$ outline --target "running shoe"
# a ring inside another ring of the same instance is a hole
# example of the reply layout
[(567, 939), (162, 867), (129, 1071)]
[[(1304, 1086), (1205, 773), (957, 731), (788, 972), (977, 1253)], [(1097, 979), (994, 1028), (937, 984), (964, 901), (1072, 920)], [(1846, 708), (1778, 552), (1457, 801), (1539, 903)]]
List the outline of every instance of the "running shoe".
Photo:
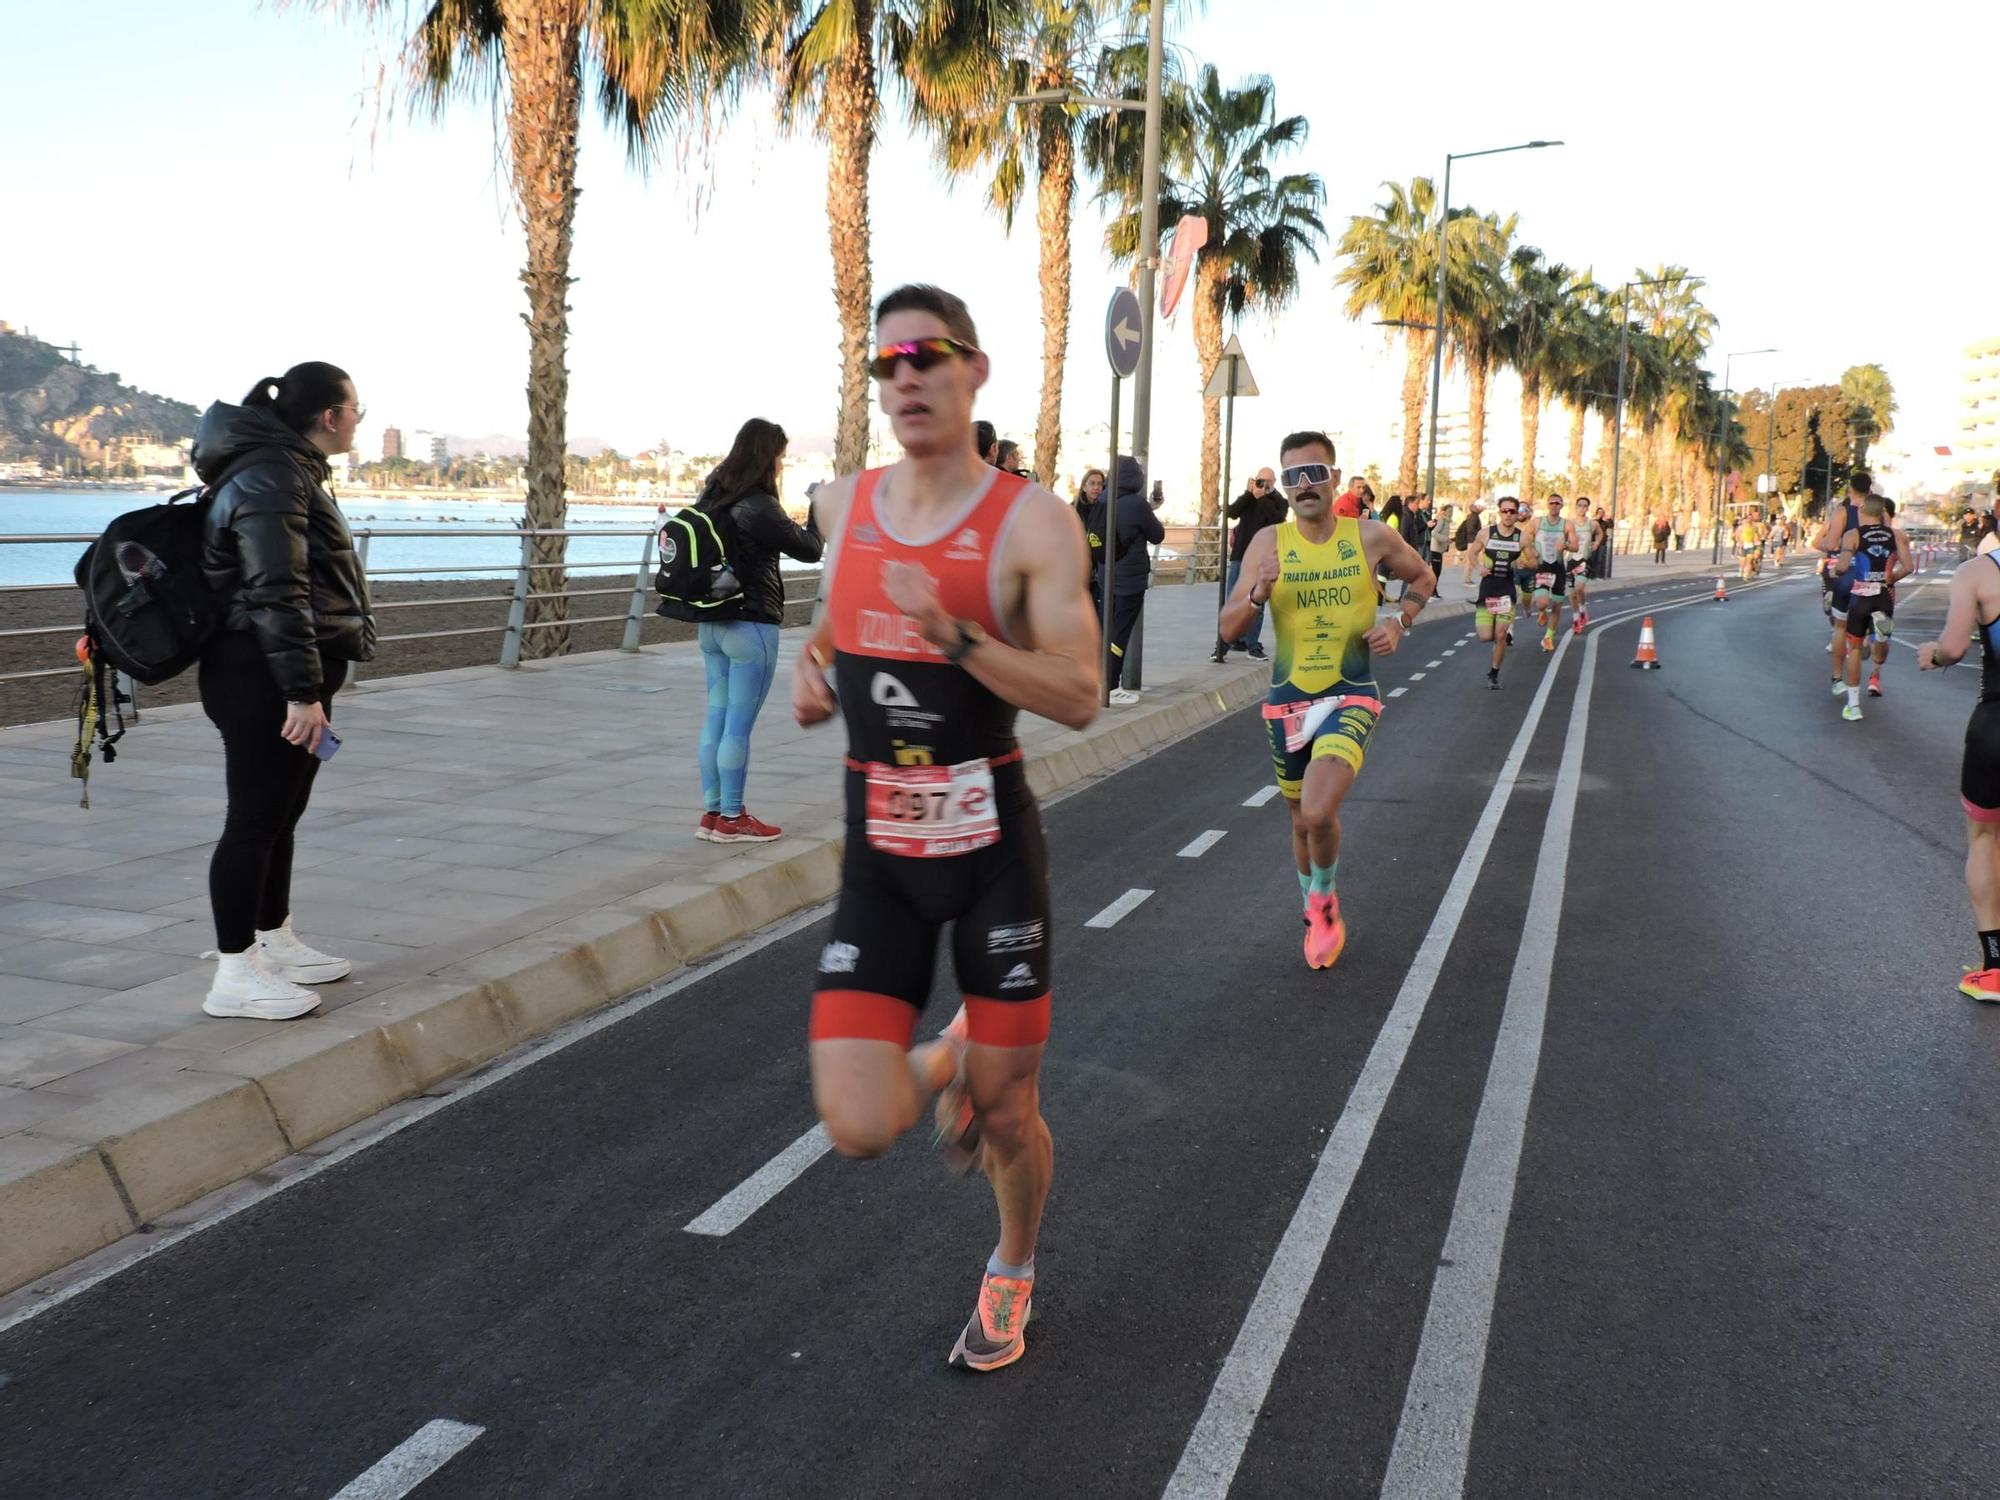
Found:
[(1499, 668), (1490, 668), (1487, 674), (1487, 684), (1490, 689), (1497, 690), (1500, 685), (1500, 677)]
[(1580, 612), (1573, 616), (1572, 635), (1581, 636), (1584, 632), (1587, 617)]
[(977, 1159), (980, 1134), (965, 1078), (965, 1058), (969, 1037), (966, 1011), (962, 1005), (951, 1021), (940, 1034), (940, 1040), (950, 1046), (956, 1059), (954, 1076), (939, 1093), (934, 1112), (934, 1144), (941, 1150), (946, 1166), (955, 1174), (964, 1174)]
[(1841, 716), (1844, 721), (1855, 722), (1862, 720), (1863, 716), (1861, 709), (1857, 705), (1849, 704), (1842, 708)]
[(1211, 656), (1212, 662), (1216, 664), (1225, 664), (1230, 648), (1226, 644), (1218, 643)]
[(1303, 947), (1309, 968), (1320, 969), (1332, 967), (1344, 948), (1347, 933), (1339, 912), (1337, 896), (1331, 892), (1310, 895), (1306, 908), (1306, 934)]
[(1031, 1312), (1033, 1280), (996, 1275), (988, 1272), (982, 1278), (977, 1307), (958, 1339), (948, 1359), (948, 1364), (962, 1364), (975, 1371), (992, 1371), (1017, 1361), (1025, 1350), (1024, 1331)]
[(745, 810), (734, 816), (719, 815), (710, 835), (710, 841), (718, 843), (753, 842), (772, 842), (782, 837), (782, 829), (763, 823)]
[(1959, 992), (1967, 996), (1988, 1003), (2000, 1004), (2000, 967), (1966, 973), (1958, 985)]
[(706, 811), (701, 819), (697, 834), (697, 838), (702, 841), (713, 841), (715, 828), (721, 817), (718, 811)]
[(1879, 697), (1883, 696), (1879, 672), (1871, 672), (1867, 682), (1867, 694), (1872, 697)]
[(1831, 691), (1834, 696), (1839, 697), (1844, 695), (1845, 691), (1845, 684), (1843, 680), (1839, 678), (1834, 678), (1831, 683)]
[(300, 985), (328, 983), (345, 977), (352, 971), (349, 960), (326, 954), (307, 945), (296, 936), (289, 915), (277, 929), (256, 932), (258, 960), (262, 967), (279, 978)]
[(1247, 654), (1253, 659), (1262, 661), (1268, 659), (1267, 650), (1258, 642), (1254, 642), (1247, 647)]
[(1545, 653), (1553, 652), (1555, 648), (1555, 632), (1551, 629), (1545, 632), (1541, 645), (1541, 649)]

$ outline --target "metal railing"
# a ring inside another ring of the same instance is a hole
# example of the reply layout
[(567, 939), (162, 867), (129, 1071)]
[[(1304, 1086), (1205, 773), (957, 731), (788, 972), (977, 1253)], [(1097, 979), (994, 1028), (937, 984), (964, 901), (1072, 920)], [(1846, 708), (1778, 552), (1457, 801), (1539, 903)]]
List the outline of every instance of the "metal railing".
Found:
[[(434, 599), (378, 599), (370, 606), (379, 618), (388, 612), (490, 604), (508, 606), (502, 623), (378, 634), (378, 644), (499, 635), (497, 665), (510, 668), (519, 665), (529, 632), (564, 627), (622, 623), (620, 651), (637, 652), (653, 592), (655, 530), (648, 528), (456, 528), (446, 529), (408, 528), (363, 528), (353, 531), (358, 558), (367, 581), (440, 581), (437, 575), (511, 575), (511, 581), (495, 577), (496, 593), (450, 594)], [(488, 540), (519, 537), (519, 559), (509, 562), (369, 568), (370, 543), (375, 539)], [(564, 588), (535, 590), (533, 574), (547, 569), (533, 557), (535, 539), (555, 536), (575, 538), (643, 538), (639, 559), (566, 564)], [(529, 620), (529, 602), (554, 598), (569, 600), (622, 598), (626, 603), (618, 612)], [(81, 628), (80, 602), (75, 623), (0, 629), (0, 639), (40, 637), (74, 640)], [(0, 534), (0, 545), (87, 544), (96, 540), (96, 533)], [(819, 569), (785, 571), (787, 606), (816, 597)], [(0, 586), (0, 597), (79, 593), (73, 582)], [(79, 668), (73, 664), (0, 673), (0, 682), (74, 675)], [(607, 588), (580, 588), (567, 585), (605, 575), (597, 570), (634, 568), (631, 581)], [(358, 664), (349, 672), (349, 685), (358, 681)]]

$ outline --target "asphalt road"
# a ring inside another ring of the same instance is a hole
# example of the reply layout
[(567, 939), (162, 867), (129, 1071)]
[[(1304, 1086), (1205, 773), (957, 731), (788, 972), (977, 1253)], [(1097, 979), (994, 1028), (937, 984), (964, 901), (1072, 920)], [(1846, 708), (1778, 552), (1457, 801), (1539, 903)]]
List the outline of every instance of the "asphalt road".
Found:
[[(945, 1175), (919, 1134), (879, 1163), (819, 1159), (725, 1236), (683, 1228), (811, 1128), (802, 1032), (823, 922), (812, 923), (0, 1335), (0, 1497), (361, 1497), (619, 1496), (1992, 1495), (2000, 1486), (1991, 1368), (2000, 1337), (1997, 1281), (2000, 1018), (1952, 989), (1975, 953), (1962, 888), (1957, 748), (1976, 673), (1919, 675), (1900, 644), (1862, 724), (1838, 719), (1810, 585), (1796, 578), (1712, 604), (1686, 582), (1597, 612), (1656, 606), (1662, 672), (1629, 671), (1638, 622), (1606, 625), (1598, 651), (1516, 652), (1494, 694), (1467, 620), (1430, 621), (1384, 669), (1392, 701), (1346, 815), (1341, 885), (1351, 941), (1333, 972), (1307, 971), (1281, 802), (1245, 805), (1270, 779), (1260, 724), (1247, 713), (1180, 742), (1048, 810), (1057, 902), (1057, 1019), (1044, 1090), (1058, 1161), (1025, 1360), (989, 1377), (945, 1367), (994, 1232), (984, 1183)], [(1942, 610), (1936, 587), (1903, 604), (1905, 636)], [(1108, 929), (1084, 923), (1132, 888), (1152, 892)]]

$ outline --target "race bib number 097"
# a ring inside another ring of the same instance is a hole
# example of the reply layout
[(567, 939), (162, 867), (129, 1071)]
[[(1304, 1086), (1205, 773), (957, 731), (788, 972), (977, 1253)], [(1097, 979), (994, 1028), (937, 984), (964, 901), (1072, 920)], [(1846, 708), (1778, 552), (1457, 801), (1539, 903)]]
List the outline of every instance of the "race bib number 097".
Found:
[(986, 760), (976, 760), (949, 767), (894, 767), (872, 762), (866, 769), (866, 835), (869, 846), (881, 852), (911, 858), (938, 858), (968, 853), (999, 842), (999, 830), (992, 772)]

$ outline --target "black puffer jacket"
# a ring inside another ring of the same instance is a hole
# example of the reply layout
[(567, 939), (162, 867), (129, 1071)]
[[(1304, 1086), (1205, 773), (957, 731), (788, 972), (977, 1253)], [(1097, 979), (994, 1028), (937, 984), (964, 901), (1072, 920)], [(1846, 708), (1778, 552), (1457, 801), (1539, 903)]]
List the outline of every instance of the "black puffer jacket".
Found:
[(204, 520), (204, 570), (211, 587), (227, 599), (224, 630), (252, 632), (265, 654), (276, 682), (288, 701), (307, 702), (317, 698), (322, 682), (321, 655), (361, 662), (373, 656), (376, 635), (365, 580), (347, 523), (324, 484), (330, 470), (323, 454), (267, 412), (218, 402), (204, 412), (193, 446), (194, 468), (204, 483), (213, 485), (235, 461), (259, 450), (271, 450), (231, 475), (209, 504)]
[(704, 498), (702, 507), (724, 517), (730, 562), (744, 590), (741, 600), (704, 612), (704, 618), (722, 621), (734, 620), (783, 625), (785, 597), (780, 554), (808, 563), (820, 560), (825, 545), (810, 515), (806, 528), (794, 523), (773, 496), (755, 490), (732, 503), (717, 505)]

